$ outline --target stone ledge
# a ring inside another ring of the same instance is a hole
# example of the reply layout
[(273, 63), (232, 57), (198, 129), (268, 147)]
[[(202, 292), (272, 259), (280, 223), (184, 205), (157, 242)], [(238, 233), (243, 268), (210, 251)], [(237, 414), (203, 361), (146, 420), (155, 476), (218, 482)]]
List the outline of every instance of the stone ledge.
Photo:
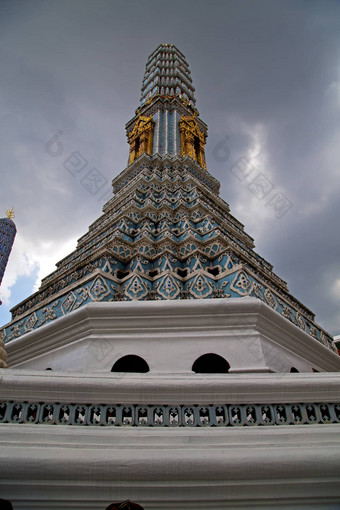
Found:
[(163, 403), (169, 405), (187, 405), (198, 404), (202, 405), (237, 404), (307, 403), (340, 402), (340, 374), (336, 373), (236, 374), (149, 374), (91, 373), (40, 371), (9, 369), (2, 369), (0, 373), (0, 401), (58, 402), (63, 403), (75, 402), (81, 404), (114, 404), (118, 403), (148, 405), (158, 405)]

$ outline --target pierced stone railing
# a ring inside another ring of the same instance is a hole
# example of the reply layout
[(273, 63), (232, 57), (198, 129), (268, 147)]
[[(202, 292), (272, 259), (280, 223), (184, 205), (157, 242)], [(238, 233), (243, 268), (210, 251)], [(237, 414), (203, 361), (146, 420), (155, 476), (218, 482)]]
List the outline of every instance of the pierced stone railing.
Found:
[(340, 403), (257, 404), (229, 405), (177, 405), (173, 406), (165, 405), (104, 405), (19, 402), (10, 401), (0, 403), (0, 423), (93, 426), (174, 427), (225, 427), (258, 426), (304, 425), (340, 423)]

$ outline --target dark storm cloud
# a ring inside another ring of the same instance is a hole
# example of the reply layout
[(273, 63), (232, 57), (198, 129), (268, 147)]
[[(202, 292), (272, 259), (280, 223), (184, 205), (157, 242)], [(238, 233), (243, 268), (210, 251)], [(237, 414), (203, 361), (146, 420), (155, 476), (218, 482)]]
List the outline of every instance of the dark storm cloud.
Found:
[[(128, 152), (123, 125), (133, 116), (137, 103), (147, 57), (160, 42), (174, 43), (187, 57), (196, 89), (197, 106), (209, 129), (207, 151), (209, 171), (221, 180), (223, 197), (255, 240), (257, 251), (272, 262), (278, 274), (287, 280), (290, 290), (316, 313), (316, 319), (333, 333), (340, 332), (339, 309), (340, 297), (337, 293), (336, 280), (340, 278), (339, 238), (337, 220), (340, 214), (338, 197), (340, 185), (338, 168), (340, 139), (339, 113), (340, 101), (339, 69), (340, 7), (338, 2), (326, 1), (177, 1), (68, 1), (38, 2), (1, 2), (0, 55), (1, 68), (0, 89), (1, 124), (0, 131), (1, 185), (0, 191), (2, 207), (15, 206), (22, 253), (36, 261), (41, 253), (43, 260), (53, 257), (55, 249), (67, 241), (80, 237), (100, 214), (101, 206), (110, 197), (91, 194), (81, 182), (80, 177), (69, 172), (63, 163), (75, 151), (88, 161), (88, 169), (96, 168), (107, 182), (106, 191), (112, 178), (125, 168)], [(294, 207), (279, 220), (238, 181), (230, 170), (235, 161), (250, 154), (258, 145), (261, 154), (254, 161), (257, 171), (266, 174), (276, 189), (285, 193)], [(214, 148), (226, 135), (230, 157), (221, 163), (214, 156)], [(56, 158), (45, 151), (46, 143), (57, 134), (64, 150)]]

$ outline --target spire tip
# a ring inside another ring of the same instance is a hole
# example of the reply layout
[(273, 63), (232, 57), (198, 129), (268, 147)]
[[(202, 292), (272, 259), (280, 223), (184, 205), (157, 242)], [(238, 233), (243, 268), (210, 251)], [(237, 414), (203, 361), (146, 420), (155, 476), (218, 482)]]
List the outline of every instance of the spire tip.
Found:
[(12, 206), (9, 210), (5, 211), (5, 213), (7, 217), (8, 218), (10, 219), (15, 217), (14, 209)]

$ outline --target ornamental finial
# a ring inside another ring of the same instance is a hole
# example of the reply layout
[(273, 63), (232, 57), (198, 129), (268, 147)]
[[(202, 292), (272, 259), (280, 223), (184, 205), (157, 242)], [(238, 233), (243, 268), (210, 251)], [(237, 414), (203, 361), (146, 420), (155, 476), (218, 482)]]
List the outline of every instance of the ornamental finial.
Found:
[(5, 213), (7, 217), (8, 218), (10, 219), (15, 217), (14, 209), (12, 206), (9, 210), (5, 211)]

